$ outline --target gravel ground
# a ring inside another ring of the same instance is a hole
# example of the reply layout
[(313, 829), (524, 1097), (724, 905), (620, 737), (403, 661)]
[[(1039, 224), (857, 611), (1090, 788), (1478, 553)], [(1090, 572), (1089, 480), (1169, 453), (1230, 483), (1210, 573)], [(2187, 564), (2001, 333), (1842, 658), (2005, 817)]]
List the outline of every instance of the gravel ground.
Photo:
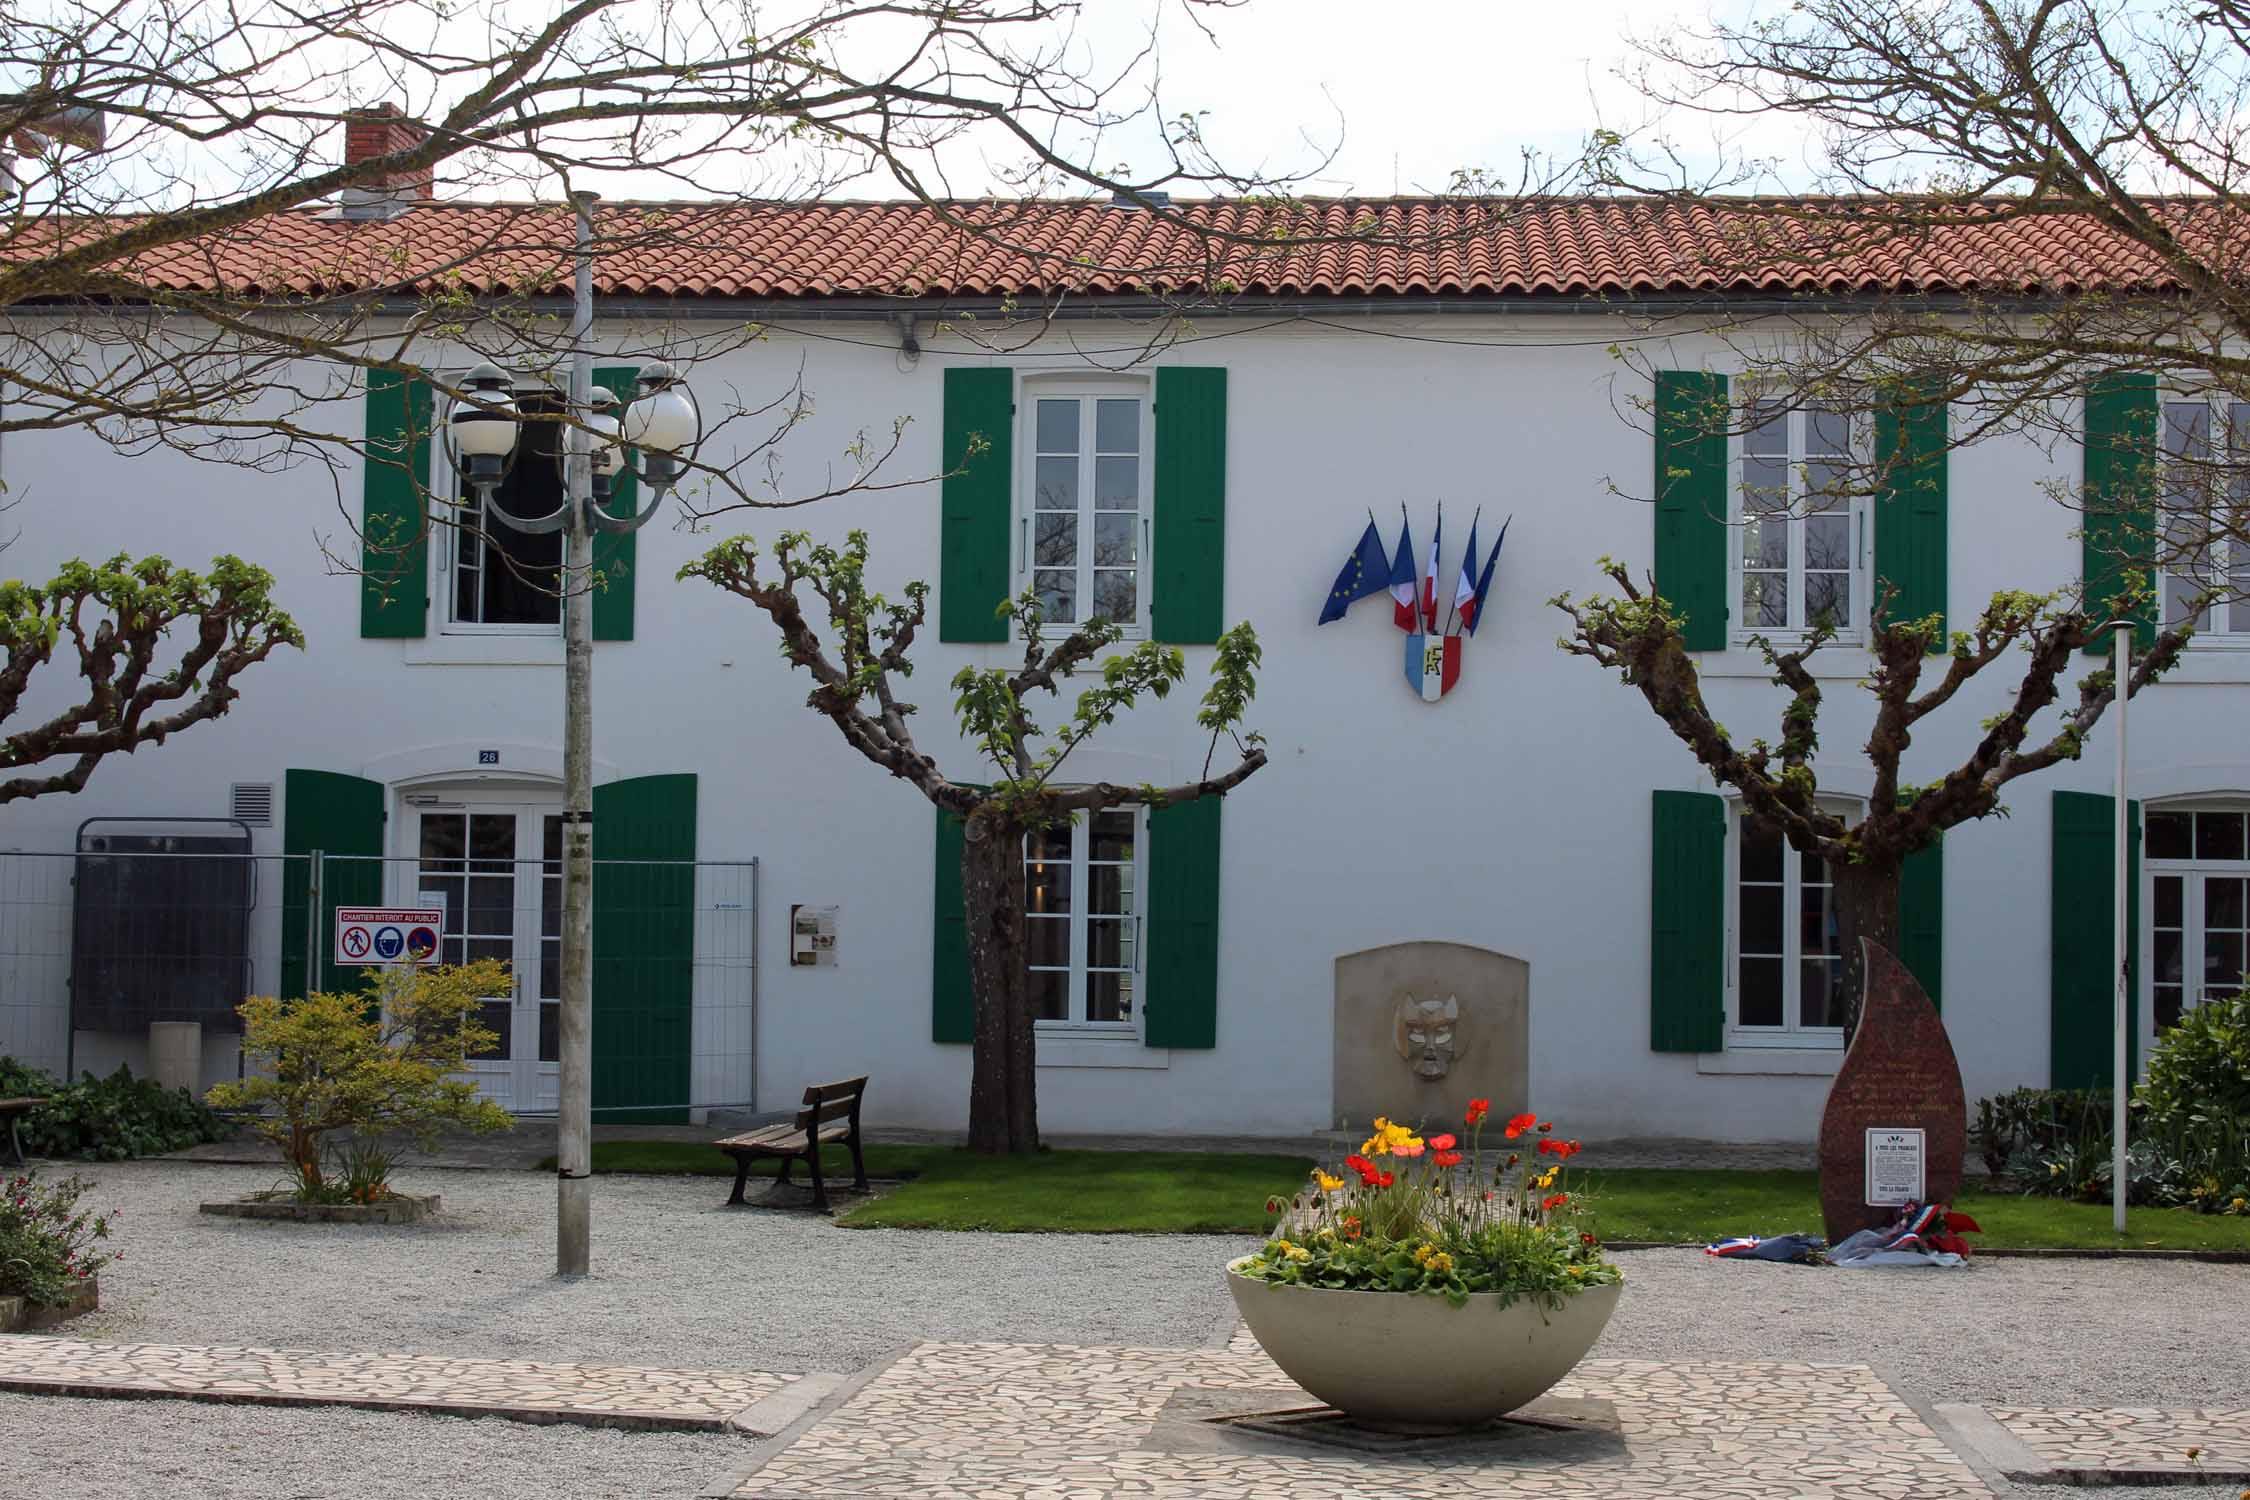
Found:
[[(104, 1309), (68, 1331), (92, 1339), (438, 1353), (669, 1366), (851, 1371), (918, 1339), (1184, 1346), (1223, 1341), (1235, 1319), (1214, 1267), (1249, 1243), (1217, 1237), (980, 1235), (838, 1230), (807, 1215), (720, 1209), (723, 1181), (608, 1177), (596, 1185), (595, 1278), (567, 1287), (550, 1279), (553, 1179), (533, 1174), (426, 1170), (407, 1175), (402, 1187), (447, 1196), (443, 1220), (411, 1229), (265, 1224), (199, 1216), (195, 1203), (271, 1185), (270, 1169), (144, 1162), (87, 1167), (99, 1206), (122, 1208), (117, 1240), (126, 1258), (104, 1273)], [(1618, 1358), (1866, 1360), (1919, 1402), (2112, 1406), (2237, 1404), (2250, 1388), (2249, 1267), (2173, 1262), (1987, 1259), (1962, 1272), (1847, 1272), (1710, 1260), (1692, 1251), (1623, 1252), (1629, 1290), (1595, 1354)], [(723, 1477), (744, 1451), (728, 1437), (604, 1432), (356, 1412), (214, 1407), (186, 1402), (108, 1403), (81, 1422), (80, 1403), (0, 1395), (0, 1496), (221, 1495), (240, 1500), (415, 1491), (428, 1497), (687, 1496)], [(2184, 1500), (2237, 1500), (2237, 1486), (2168, 1490)], [(2078, 1491), (2023, 1488), (2013, 1493), (2056, 1500)]]
[(330, 1500), (334, 1497), (411, 1496), (418, 1500), (680, 1500), (711, 1489), (748, 1462), (747, 1444), (718, 1434), (660, 1434), (358, 1411), (215, 1405), (202, 1402), (85, 1400), (0, 1393), (0, 1496), (34, 1500)]
[(1986, 1258), (1963, 1270), (1841, 1270), (1713, 1259), (1693, 1250), (1618, 1252), (1628, 1289), (1593, 1355), (1674, 1360), (1760, 1358), (1871, 1363), (1901, 1391), (1926, 1402), (2102, 1407), (2239, 1405), (2250, 1388), (2250, 1339), (2242, 1311), (2250, 1306), (2250, 1266), (2171, 1261)]
[(920, 1339), (1179, 1346), (1222, 1341), (1234, 1325), (1231, 1301), (1214, 1267), (1256, 1242), (1193, 1236), (979, 1235), (839, 1230), (810, 1214), (723, 1208), (726, 1180), (604, 1176), (595, 1186), (592, 1278), (570, 1285), (552, 1279), (554, 1179), (534, 1173), (425, 1170), (401, 1175), (402, 1191), (443, 1193), (446, 1213), (433, 1224), (400, 1228), (255, 1222), (198, 1215), (196, 1203), (272, 1186), (270, 1169), (136, 1162), (82, 1168), (98, 1185), (88, 1205), (122, 1208), (115, 1238), (125, 1257), (103, 1273), (103, 1309), (70, 1325), (74, 1336), (108, 1340), (406, 1352), (678, 1367), (850, 1372)]

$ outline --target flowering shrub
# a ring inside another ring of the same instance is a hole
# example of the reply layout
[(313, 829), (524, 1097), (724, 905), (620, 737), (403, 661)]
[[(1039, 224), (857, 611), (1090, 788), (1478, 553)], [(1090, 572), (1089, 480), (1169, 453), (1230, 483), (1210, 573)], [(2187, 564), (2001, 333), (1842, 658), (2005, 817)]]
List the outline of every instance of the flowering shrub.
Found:
[(92, 1277), (118, 1255), (95, 1248), (98, 1242), (110, 1238), (112, 1214), (97, 1214), (77, 1208), (77, 1202), (92, 1185), (78, 1176), (43, 1183), (33, 1170), (9, 1178), (0, 1197), (0, 1295), (19, 1296), (38, 1303), (57, 1304), (66, 1301), (73, 1285)]
[(1277, 1235), (1236, 1271), (1255, 1280), (1339, 1290), (1440, 1294), (1459, 1307), (1473, 1293), (1497, 1293), (1504, 1307), (1523, 1296), (1552, 1307), (1589, 1286), (1613, 1284), (1623, 1279), (1586, 1226), (1584, 1205), (1566, 1182), (1567, 1164), (1582, 1148), (1530, 1114), (1515, 1115), (1501, 1128), (1508, 1147), (1495, 1153), (1488, 1172), (1481, 1142), (1490, 1101), (1473, 1100), (1464, 1118), (1467, 1146), (1453, 1133), (1421, 1134), (1381, 1117), (1360, 1149), (1341, 1164), (1351, 1179), (1315, 1168), (1312, 1187), (1286, 1206), (1272, 1202), (1268, 1208), (1286, 1213)]

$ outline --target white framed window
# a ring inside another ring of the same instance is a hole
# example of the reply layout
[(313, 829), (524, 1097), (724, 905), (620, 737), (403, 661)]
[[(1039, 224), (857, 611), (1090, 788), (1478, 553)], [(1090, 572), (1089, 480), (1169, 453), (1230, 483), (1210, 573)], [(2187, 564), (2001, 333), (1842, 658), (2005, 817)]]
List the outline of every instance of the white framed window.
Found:
[(1826, 615), (1840, 637), (1850, 638), (1864, 628), (1869, 612), (1868, 545), (1869, 509), (1864, 498), (1849, 492), (1855, 459), (1853, 418), (1846, 412), (1771, 396), (1751, 398), (1746, 405), (1736, 448), (1736, 472), (1741, 505), (1735, 561), (1736, 635), (1779, 635), (1809, 631)]
[(2209, 999), (2232, 995), (2242, 988), (2250, 951), (2250, 807), (2231, 805), (2149, 808), (2144, 819), (2144, 899), (2148, 902), (2147, 1033), (2157, 1034), (2177, 1023), (2186, 1010)]
[(1033, 832), (1025, 840), (1027, 899), (1027, 964), (1032, 1012), (1043, 1029), (1079, 1029), (1137, 1033), (1140, 1022), (1140, 924), (1144, 903), (1145, 843), (1141, 811), (1127, 808), (1099, 811), (1072, 824)]
[(1144, 380), (1068, 381), (1032, 380), (1025, 386), (1024, 470), (1018, 490), (1024, 501), (1019, 521), (1018, 586), (1035, 589), (1048, 622), (1072, 627), (1100, 617), (1113, 621), (1130, 637), (1147, 634), (1153, 425), (1149, 386)]
[(1778, 832), (1761, 829), (1738, 801), (1730, 804), (1727, 877), (1732, 960), (1727, 973), (1729, 1046), (1842, 1047), (1843, 1041), (1839, 1010), (1843, 963), (1839, 913), (1824, 859), (1793, 850)]
[[(453, 525), (444, 528), (442, 626), (447, 633), (558, 635), (561, 628), (561, 567), (564, 543), (563, 532), (525, 533), (486, 513), (476, 493), (464, 489), (455, 476)], [(492, 505), (513, 515), (532, 518), (549, 514), (563, 503), (564, 483), (560, 453), (563, 428), (556, 423), (531, 421), (519, 426), (518, 444), (506, 475), (494, 493)], [(542, 386), (516, 391), (518, 409), (530, 413), (559, 411), (560, 397)]]
[(2215, 637), (2250, 647), (2250, 480), (2243, 477), (2243, 459), (2250, 459), (2250, 404), (2222, 396), (2178, 395), (2162, 400), (2160, 433), (2164, 470), (2160, 497), (2158, 569), (2163, 624), (2169, 626), (2186, 620), (2196, 600), (2216, 595), (2196, 621), (2200, 639)]

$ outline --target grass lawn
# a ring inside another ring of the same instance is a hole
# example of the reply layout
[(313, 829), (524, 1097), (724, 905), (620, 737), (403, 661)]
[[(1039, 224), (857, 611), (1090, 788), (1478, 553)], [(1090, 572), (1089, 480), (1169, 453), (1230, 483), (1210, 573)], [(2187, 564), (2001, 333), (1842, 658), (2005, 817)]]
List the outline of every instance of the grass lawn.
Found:
[(1291, 1193), (1304, 1183), (1313, 1163), (1303, 1156), (1218, 1153), (1066, 1150), (1022, 1158), (982, 1158), (965, 1151), (947, 1152), (898, 1189), (850, 1211), (838, 1221), (847, 1226), (999, 1231), (1262, 1233), (1269, 1222), (1263, 1208), (1268, 1196)]
[[(948, 1146), (870, 1144), (865, 1150), (871, 1177), (903, 1180), (899, 1187), (840, 1216), (841, 1225), (949, 1230), (1180, 1233), (1264, 1232), (1264, 1200), (1299, 1189), (1311, 1165), (1309, 1159), (1284, 1155), (1079, 1150), (1049, 1151), (1027, 1158), (985, 1158)], [(1592, 1199), (1597, 1230), (1605, 1240), (1703, 1243), (1734, 1235), (1821, 1231), (1816, 1174), (1808, 1171), (1585, 1170), (1573, 1182)], [(2111, 1234), (2109, 1206), (1967, 1190), (1956, 1205), (1984, 1226), (1971, 1245), (1999, 1248), (2250, 1249), (2250, 1218), (2199, 1215), (2180, 1210), (2131, 1208), (2124, 1239)], [(732, 1178), (732, 1161), (705, 1143), (668, 1141), (603, 1141), (593, 1144), (594, 1171)], [(849, 1180), (849, 1153), (833, 1146), (824, 1150), (824, 1173)], [(761, 1163), (753, 1179), (772, 1176), (773, 1164)], [(792, 1181), (810, 1180), (800, 1165)]]
[[(1030, 1158), (983, 1158), (955, 1147), (871, 1144), (864, 1149), (871, 1177), (905, 1179), (902, 1186), (839, 1217), (844, 1226), (1001, 1231), (1263, 1233), (1268, 1222), (1262, 1207), (1269, 1196), (1292, 1193), (1304, 1183), (1312, 1162), (1296, 1156), (1177, 1152), (1047, 1151)], [(689, 1141), (595, 1141), (591, 1155), (595, 1172), (733, 1177), (733, 1161), (707, 1144)], [(824, 1148), (823, 1173), (849, 1181), (850, 1153), (834, 1146)], [(778, 1163), (759, 1163), (751, 1182), (770, 1177)], [(801, 1165), (791, 1180), (810, 1181)]]
[[(1574, 1176), (1593, 1201), (1597, 1232), (1610, 1241), (1708, 1242), (1739, 1234), (1771, 1235), (1792, 1231), (1821, 1233), (1816, 1173), (1805, 1171), (1588, 1170)], [(2129, 1208), (2127, 1235), (2112, 1234), (2110, 1206), (1967, 1190), (1953, 1206), (1977, 1220), (1985, 1233), (1968, 1237), (1972, 1247), (2022, 1248), (2220, 1249), (2250, 1251), (2250, 1218), (2201, 1215), (2178, 1209)]]
[[(735, 1171), (734, 1160), (703, 1142), (609, 1140), (592, 1143), (592, 1166), (595, 1173), (712, 1176), (731, 1179)], [(895, 1179), (917, 1177), (931, 1161), (959, 1153), (941, 1146), (867, 1144), (863, 1150), (870, 1177)], [(849, 1150), (834, 1145), (822, 1148), (823, 1175), (850, 1180), (852, 1169)], [(760, 1177), (771, 1178), (780, 1164), (770, 1160), (753, 1165), (753, 1183)], [(801, 1162), (792, 1171), (791, 1182), (809, 1182), (809, 1173)], [(551, 1156), (541, 1161), (539, 1170), (552, 1170), (557, 1163)]]

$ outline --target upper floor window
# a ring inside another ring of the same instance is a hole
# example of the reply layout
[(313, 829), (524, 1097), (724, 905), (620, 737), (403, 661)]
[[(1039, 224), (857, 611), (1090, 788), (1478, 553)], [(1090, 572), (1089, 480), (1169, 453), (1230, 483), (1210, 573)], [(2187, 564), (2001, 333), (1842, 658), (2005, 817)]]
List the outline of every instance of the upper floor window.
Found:
[(1132, 634), (1146, 633), (1150, 415), (1145, 386), (1136, 383), (1067, 386), (1030, 383), (1029, 505), (1021, 523), (1029, 535), (1023, 567), (1050, 623), (1068, 626), (1106, 618)]
[(1735, 877), (1732, 890), (1736, 956), (1729, 980), (1731, 1041), (1751, 1045), (1837, 1046), (1842, 1042), (1840, 1010), (1843, 958), (1839, 913), (1824, 859), (1793, 850), (1778, 832), (1763, 827), (1734, 805)]
[[(448, 627), (534, 628), (545, 634), (560, 626), (563, 532), (526, 533), (487, 513), (474, 491), (461, 495), (447, 551), (450, 577)], [(520, 427), (517, 449), (505, 478), (494, 492), (492, 505), (513, 515), (532, 518), (552, 513), (562, 502), (564, 487), (560, 451), (563, 428), (554, 422), (526, 421)], [(518, 407), (528, 414), (560, 409), (552, 396), (518, 393)]]
[(2149, 810), (2144, 821), (2151, 907), (2151, 1014), (2157, 1032), (2176, 1024), (2186, 1009), (2209, 999), (2233, 995), (2243, 988), (2250, 947), (2250, 817), (2239, 808)]
[(2197, 600), (2211, 598), (2195, 623), (2202, 634), (2250, 635), (2250, 500), (2250, 479), (2245, 478), (2241, 460), (2250, 457), (2250, 404), (2221, 397), (2190, 397), (2163, 401), (2161, 435), (2164, 458), (2158, 557), (2164, 625), (2187, 620)]
[(1041, 1022), (1107, 1027), (1137, 1027), (1138, 927), (1142, 909), (1140, 815), (1134, 808), (1104, 810), (1069, 825), (1044, 829), (1026, 836), (1028, 979), (1032, 1014)]
[(1765, 633), (1809, 630), (1825, 618), (1841, 633), (1857, 629), (1866, 619), (1864, 560), (1865, 504), (1849, 492), (1853, 453), (1851, 416), (1846, 412), (1765, 397), (1748, 402), (1739, 449), (1740, 522), (1738, 631)]

